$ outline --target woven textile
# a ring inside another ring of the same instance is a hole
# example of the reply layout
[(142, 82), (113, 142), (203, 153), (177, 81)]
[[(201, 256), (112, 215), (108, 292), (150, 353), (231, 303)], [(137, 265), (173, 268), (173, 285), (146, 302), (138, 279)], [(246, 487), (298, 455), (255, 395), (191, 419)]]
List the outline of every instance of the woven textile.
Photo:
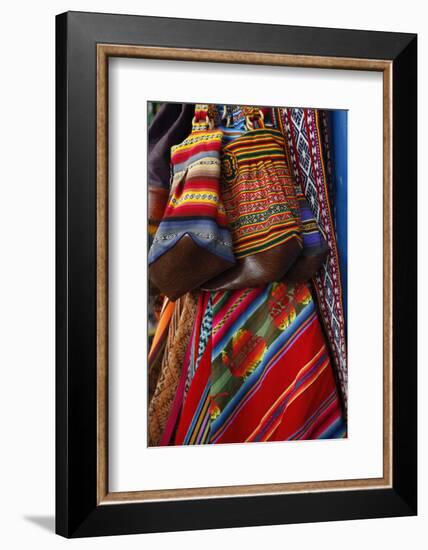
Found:
[(175, 309), (175, 304), (165, 297), (159, 319), (151, 345), (148, 357), (149, 383), (149, 404), (153, 396), (161, 369), (163, 358), (168, 336), (170, 323)]
[[(174, 442), (186, 445), (276, 440), (344, 437), (346, 431), (339, 396), (327, 347), (309, 287), (305, 284), (292, 284), (281, 281), (255, 288), (201, 293), (198, 307), (205, 310), (196, 326), (190, 352), (191, 359), (187, 377), (188, 388), (181, 412)], [(222, 195), (233, 239), (236, 258), (258, 253), (293, 238), (299, 239), (306, 253), (318, 253), (326, 245), (304, 194), (292, 175), (283, 137), (277, 130), (257, 129), (246, 133), (224, 146), (222, 162)]]
[(165, 347), (160, 372), (154, 393), (149, 405), (149, 417), (148, 434), (149, 446), (158, 445), (165, 428), (178, 385), (181, 371), (195, 318), (197, 299), (195, 293), (188, 293), (174, 303), (174, 310), (169, 325), (168, 336)]
[(246, 131), (245, 120), (245, 115), (240, 105), (230, 105), (226, 106), (220, 105), (216, 105), (214, 120), (216, 128), (223, 132), (222, 144), (225, 145), (240, 136)]
[(287, 140), (294, 176), (304, 192), (317, 222), (328, 244), (329, 254), (321, 269), (313, 279), (314, 287), (317, 294), (319, 307), (324, 326), (328, 336), (345, 407), (347, 402), (347, 364), (344, 315), (343, 310), (339, 263), (334, 227), (328, 193), (329, 183), (323, 155), (322, 142), (320, 130), (320, 116), (318, 110), (306, 109), (279, 108), (275, 110), (279, 125)]
[(169, 199), (162, 219), (149, 252), (148, 260), (150, 265), (174, 246), (185, 235), (189, 235), (197, 245), (227, 261), (234, 262), (231, 238), (223, 204), (220, 198), (219, 180), (220, 176), (220, 153), (222, 142), (222, 132), (217, 130), (201, 129), (206, 128), (206, 124), (194, 123), (193, 130), (189, 137), (171, 149), (171, 159), (173, 175)]
[(169, 198), (161, 221), (149, 251), (148, 259), (150, 280), (161, 292), (173, 300), (198, 287), (235, 264), (231, 235), (228, 226), (223, 204), (220, 198), (220, 155), (223, 132), (211, 129), (211, 122), (202, 106), (196, 105), (192, 128), (192, 133), (183, 142), (171, 148), (171, 159), (173, 175)]
[(246, 133), (229, 143), (223, 148), (222, 167), (222, 196), (233, 237), (234, 252), (237, 259), (267, 250), (295, 238), (301, 243), (301, 223), (298, 200), (296, 196), (294, 183), (284, 155), (284, 142), (281, 133), (276, 130), (266, 129), (257, 129)]
[[(177, 430), (175, 444), (231, 443), (235, 442), (344, 437), (345, 431), (339, 397), (326, 345), (308, 285), (291, 285), (281, 282), (254, 289), (211, 293), (213, 316), (212, 332), (192, 381)], [(206, 301), (206, 293), (202, 293), (200, 299)]]
[[(156, 389), (160, 388), (158, 414), (154, 415), (152, 445), (188, 445), (300, 439), (341, 438), (346, 436), (345, 418), (331, 360), (340, 367), (330, 316), (326, 308), (331, 302), (328, 286), (318, 275), (314, 280), (318, 308), (310, 284), (279, 278), (275, 282), (236, 290), (200, 291), (194, 301), (192, 320), (187, 322), (184, 334), (178, 334), (184, 311), (181, 300), (172, 317)], [(289, 112), (303, 112), (305, 120), (313, 116), (315, 123), (308, 120), (304, 123), (309, 140), (306, 152), (302, 141), (290, 144), (293, 137), (293, 117), (284, 109), (272, 109), (274, 128), (260, 127), (246, 132), (246, 110), (237, 106), (215, 116), (220, 128), (213, 130), (204, 129), (204, 118), (210, 114), (211, 106), (200, 106), (199, 117), (194, 118), (193, 133), (199, 139), (192, 142), (191, 138), (174, 148), (171, 155), (174, 173), (166, 220), (195, 219), (200, 211), (200, 193), (192, 205), (192, 195), (201, 192), (200, 188), (191, 189), (190, 195), (180, 191), (180, 181), (198, 180), (188, 172), (202, 160), (211, 166), (210, 156), (202, 145), (204, 132), (210, 135), (208, 142), (217, 130), (220, 143), (214, 157), (221, 151), (221, 198), (203, 221), (215, 219), (216, 226), (228, 229), (234, 255), (238, 261), (274, 248), (294, 239), (301, 249), (301, 256), (322, 256), (328, 246), (330, 254), (320, 273), (321, 277), (333, 276), (330, 261), (335, 244), (333, 226), (322, 209), (329, 205), (325, 169), (321, 177), (311, 175), (324, 161), (320, 145), (321, 136), (311, 136), (319, 123), (316, 111), (294, 109)], [(264, 124), (259, 109), (254, 108), (252, 127)], [(321, 325), (321, 319), (328, 337), (328, 344)]]
[(302, 250), (302, 254), (306, 256), (311, 255), (317, 255), (325, 251), (328, 246), (320, 230), (311, 210), (307, 200), (300, 188), (296, 184), (296, 195), (298, 199), (302, 227), (301, 232), (303, 249)]
[(212, 326), (212, 303), (209, 295), (208, 294), (207, 303), (201, 310), (202, 316), (200, 322), (198, 322), (198, 331), (195, 333), (190, 355), (184, 393), (184, 397), (185, 399), (194, 375), (201, 361), (202, 357), (205, 352), (209, 340), (211, 336)]

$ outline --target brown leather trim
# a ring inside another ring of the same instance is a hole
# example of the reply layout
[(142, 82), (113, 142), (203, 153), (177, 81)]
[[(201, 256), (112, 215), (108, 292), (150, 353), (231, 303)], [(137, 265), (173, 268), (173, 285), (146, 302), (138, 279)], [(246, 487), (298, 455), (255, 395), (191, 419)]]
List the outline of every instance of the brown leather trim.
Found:
[(149, 275), (150, 279), (157, 288), (171, 300), (175, 300), (187, 292), (199, 287), (208, 280), (231, 267), (232, 263), (225, 260), (198, 246), (189, 235), (185, 234), (173, 247), (161, 256), (149, 266)]
[(320, 269), (328, 254), (328, 246), (325, 250), (315, 255), (301, 255), (286, 274), (285, 279), (290, 282), (297, 283), (301, 283), (308, 282), (316, 273)]
[(269, 250), (248, 256), (240, 259), (236, 265), (230, 269), (204, 284), (202, 288), (206, 290), (231, 290), (243, 288), (250, 288), (259, 286), (282, 279), (284, 275), (294, 263), (301, 252), (300, 238), (294, 237), (288, 241)]

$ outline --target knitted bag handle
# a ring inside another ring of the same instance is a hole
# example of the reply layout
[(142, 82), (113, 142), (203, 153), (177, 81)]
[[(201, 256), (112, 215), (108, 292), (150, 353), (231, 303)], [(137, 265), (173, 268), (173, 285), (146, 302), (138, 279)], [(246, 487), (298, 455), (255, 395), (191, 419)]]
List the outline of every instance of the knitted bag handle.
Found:
[(214, 128), (214, 108), (212, 105), (204, 104), (195, 104), (195, 112), (194, 116), (192, 120), (192, 132), (211, 130)]
[(247, 130), (252, 130), (256, 128), (264, 128), (264, 115), (263, 110), (257, 107), (244, 106), (243, 109), (246, 119), (246, 124)]

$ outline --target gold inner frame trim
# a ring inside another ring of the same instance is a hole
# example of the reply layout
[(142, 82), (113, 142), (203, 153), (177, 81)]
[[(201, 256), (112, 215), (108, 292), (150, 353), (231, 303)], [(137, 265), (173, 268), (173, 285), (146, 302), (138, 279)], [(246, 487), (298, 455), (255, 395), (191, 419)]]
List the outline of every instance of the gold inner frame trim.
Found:
[[(393, 465), (392, 460), (392, 228), (392, 62), (383, 60), (260, 53), (215, 50), (98, 44), (97, 51), (97, 369), (97, 505), (107, 505), (111, 503), (231, 497), (288, 493), (387, 488), (392, 486)], [(383, 73), (383, 294), (383, 476), (379, 478), (263, 484), (233, 486), (118, 492), (109, 492), (108, 483), (108, 61), (109, 57), (118, 57), (248, 64), (352, 70), (377, 71)]]

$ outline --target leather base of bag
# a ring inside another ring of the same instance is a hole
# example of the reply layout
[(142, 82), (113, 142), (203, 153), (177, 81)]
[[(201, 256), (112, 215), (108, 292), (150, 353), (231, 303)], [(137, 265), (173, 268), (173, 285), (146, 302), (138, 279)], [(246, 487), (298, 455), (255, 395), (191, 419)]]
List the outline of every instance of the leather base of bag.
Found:
[(245, 288), (251, 288), (264, 285), (272, 282), (281, 280), (302, 252), (301, 241), (297, 238), (293, 238), (288, 241), (269, 250), (241, 258), (234, 267), (202, 285), (202, 289), (214, 291), (223, 290), (233, 290)]
[(286, 281), (294, 283), (304, 283), (310, 281), (315, 275), (321, 267), (328, 256), (329, 248), (326, 243), (319, 252), (315, 254), (307, 254), (303, 253), (297, 260), (286, 274)]
[[(202, 285), (225, 270), (229, 270), (234, 264), (220, 257), (197, 245), (193, 240), (190, 235), (185, 234), (176, 245), (165, 254), (161, 255), (158, 259), (149, 266), (149, 277), (153, 284), (164, 294), (169, 298), (174, 301), (186, 293)], [(175, 277), (170, 277), (172, 272)]]

